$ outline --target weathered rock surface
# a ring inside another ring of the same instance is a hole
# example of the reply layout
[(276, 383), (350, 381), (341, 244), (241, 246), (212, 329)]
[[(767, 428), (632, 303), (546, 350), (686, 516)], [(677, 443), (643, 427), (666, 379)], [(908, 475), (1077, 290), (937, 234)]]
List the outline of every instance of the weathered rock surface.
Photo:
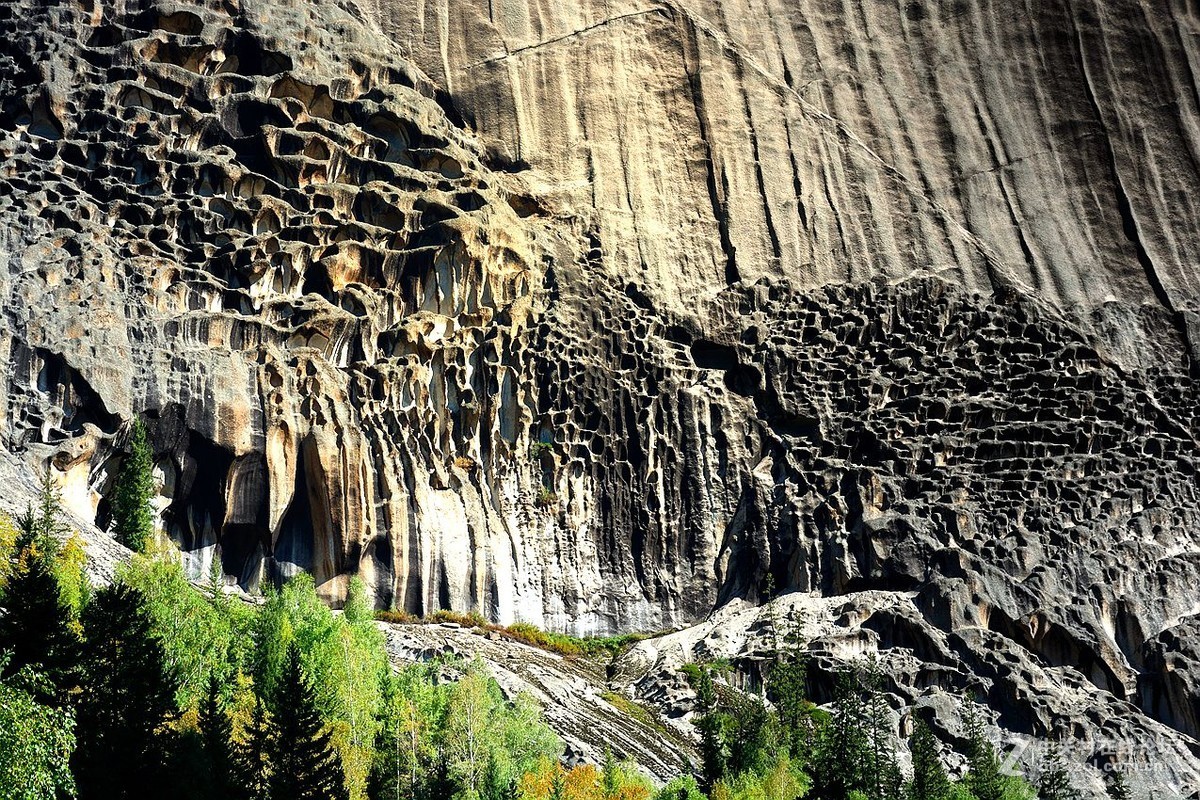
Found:
[(632, 760), (649, 776), (663, 784), (687, 771), (698, 759), (693, 743), (694, 733), (689, 727), (674, 725), (659, 716), (654, 705), (640, 707), (632, 698), (632, 683), (613, 665), (586, 658), (567, 658), (476, 629), (461, 628), (455, 625), (383, 625), (390, 657), (397, 663), (429, 661), (438, 657), (464, 661), (479, 660), (486, 664), (504, 692), (510, 698), (521, 692), (531, 695), (543, 708), (547, 721), (565, 742), (567, 759), (596, 764), (603, 764), (606, 748), (620, 760)]
[(420, 612), (447, 606), (578, 631), (672, 628), (775, 586), (851, 603), (878, 646), (913, 661), (896, 675), (898, 701), (978, 684), (1006, 730), (1025, 735), (1142, 737), (1170, 761), (1157, 790), (1196, 792), (1200, 548), (1197, 243), (1197, 16), (1182, 4), (1105, 0), (1052, 3), (595, 2), (378, 2), (21, 0), (0, 6), (0, 354), (5, 364), (0, 441), (27, 477), (50, 464), (77, 516), (106, 527), (110, 485), (131, 417), (149, 419), (161, 482), (161, 521), (200, 576), (214, 557), (245, 588), (308, 569), (335, 603), (352, 573), (364, 576), (378, 603)]
[(1195, 195), (1199, 187), (1196, 79), (1198, 19), (1192, 6), (1160, 0), (1079, 0), (1018, 4), (993, 0), (914, 0), (898, 3), (773, 0), (584, 0), (572, 3), (454, 0), (407, 3), (366, 0), (361, 4), (451, 96), (454, 107), (502, 152), (544, 174), (550, 190), (563, 193), (574, 207), (593, 209), (609, 273), (634, 282), (657, 303), (685, 311), (737, 279), (780, 277), (804, 289), (883, 276), (894, 281), (928, 269), (980, 293), (1013, 281), (1059, 307), (1085, 314), (1108, 302), (1164, 305), (1196, 322), (1198, 292)]
[(1106, 764), (1120, 763), (1134, 791), (1165, 799), (1187, 796), (1171, 787), (1195, 787), (1200, 779), (1192, 737), (1145, 717), (1134, 707), (1099, 688), (1075, 665), (1052, 666), (1039, 661), (1019, 644), (988, 632), (948, 634), (928, 625), (913, 593), (871, 591), (832, 597), (793, 592), (761, 606), (734, 600), (695, 626), (644, 640), (606, 664), (584, 658), (563, 658), (481, 630), (439, 625), (385, 625), (389, 654), (398, 664), (449, 657), (485, 662), (508, 696), (525, 691), (545, 706), (549, 722), (566, 741), (569, 757), (599, 764), (606, 748), (641, 765), (646, 774), (661, 782), (677, 775), (685, 763), (696, 763), (695, 696), (679, 669), (685, 664), (725, 659), (733, 669), (723, 678), (732, 688), (758, 695), (765, 675), (790, 636), (800, 635), (810, 658), (810, 682), (816, 702), (831, 702), (836, 671), (875, 656), (884, 679), (897, 740), (909, 736), (916, 716), (928, 721), (944, 744), (943, 759), (955, 769), (966, 767), (960, 754), (967, 746), (964, 703), (969, 696), (989, 702), (995, 712), (984, 711), (986, 731), (1001, 754), (1005, 769), (1036, 776), (1047, 738), (1037, 718), (1057, 718), (1076, 786), (1088, 796), (1105, 797), (1103, 770)]

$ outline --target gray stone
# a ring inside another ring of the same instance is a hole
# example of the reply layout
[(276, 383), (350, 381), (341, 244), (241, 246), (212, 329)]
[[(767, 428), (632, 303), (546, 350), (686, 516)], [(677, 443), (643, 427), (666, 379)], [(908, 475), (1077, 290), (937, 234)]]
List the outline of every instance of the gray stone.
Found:
[[(358, 574), (380, 605), (422, 614), (444, 607), (580, 633), (679, 628), (786, 589), (813, 596), (832, 627), (812, 642), (828, 669), (860, 652), (886, 655), (899, 714), (928, 708), (951, 736), (955, 691), (978, 692), (1010, 736), (1146, 742), (1165, 764), (1153, 791), (1197, 792), (1196, 623), (1200, 511), (1197, 483), (1197, 168), (1194, 16), (1179, 3), (1096, 0), (1076, 4), (735, 2), (384, 2), (19, 0), (0, 5), (0, 329), (3, 504), (20, 507), (47, 466), (60, 482), (104, 580), (124, 555), (106, 536), (109, 491), (134, 415), (148, 420), (160, 489), (159, 520), (198, 578), (214, 560), (245, 591), (307, 569), (335, 605)], [(739, 653), (752, 685), (761, 636), (723, 624), (702, 635), (689, 658)], [(655, 679), (620, 689), (674, 714), (687, 696), (668, 659)], [(613, 667), (635, 675), (659, 658), (647, 644)], [(483, 646), (490, 638), (441, 629)]]

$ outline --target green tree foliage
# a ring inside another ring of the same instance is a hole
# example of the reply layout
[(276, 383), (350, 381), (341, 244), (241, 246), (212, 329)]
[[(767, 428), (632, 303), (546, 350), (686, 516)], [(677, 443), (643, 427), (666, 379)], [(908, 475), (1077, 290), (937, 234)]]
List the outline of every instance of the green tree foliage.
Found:
[(283, 671), (270, 702), (272, 713), (270, 720), (267, 751), (270, 768), (268, 780), (270, 800), (339, 800), (348, 797), (340, 758), (331, 743), (331, 737), (317, 708), (316, 695), (302, 667), (299, 646), (293, 642), (287, 649)]
[[(700, 736), (701, 788), (708, 792), (720, 781), (733, 772), (731, 743), (734, 739), (737, 723), (733, 714), (721, 707), (714, 683), (714, 669), (709, 665), (688, 664), (682, 669), (696, 695), (699, 712), (695, 724)], [(740, 760), (746, 760), (747, 752), (743, 750), (737, 754)]]
[[(379, 725), (383, 685), (389, 670), (382, 634), (375, 625), (360, 582), (352, 580), (346, 611), (338, 617), (317, 597), (311, 576), (301, 575), (288, 582), (280, 591), (270, 592), (254, 623), (253, 673), (257, 691), (266, 699), (276, 696), (288, 648), (294, 641), (302, 655), (302, 666), (313, 682), (318, 710), (331, 727), (332, 739), (342, 757), (352, 797), (361, 797), (364, 793)], [(268, 701), (269, 711), (277, 713)]]
[(1132, 793), (1122, 771), (1116, 771), (1111, 774), (1106, 788), (1108, 796), (1112, 800), (1132, 800)]
[(445, 724), (448, 691), (446, 686), (435, 683), (434, 665), (412, 665), (386, 680), (372, 767), (368, 783), (368, 795), (374, 800), (400, 800), (404, 798), (423, 800), (430, 797), (429, 789), (440, 779), (438, 737)]
[(822, 730), (817, 743), (813, 769), (814, 787), (818, 796), (832, 800), (849, 800), (851, 793), (857, 791), (865, 794), (872, 782), (869, 771), (872, 760), (871, 738), (868, 731), (867, 712), (859, 671), (847, 671), (838, 675), (835, 693), (834, 710), (831, 720)]
[(239, 796), (248, 800), (266, 800), (269, 796), (270, 754), (269, 729), (265, 704), (257, 697), (254, 704), (252, 716), (243, 733), (242, 739), (236, 743), (233, 751), (235, 772), (240, 791)]
[(915, 724), (913, 734), (909, 741), (913, 774), (907, 786), (906, 797), (910, 800), (951, 800), (951, 784), (940, 758), (937, 742), (928, 725), (922, 720), (918, 719)]
[(695, 723), (700, 735), (700, 748), (702, 788), (709, 790), (719, 782), (730, 774), (730, 749), (729, 745), (734, 729), (734, 719), (729, 713), (719, 710), (712, 710), (701, 715)]
[(446, 772), (456, 789), (454, 797), (466, 800), (503, 800), (509, 796), (519, 777), (534, 767), (542, 757), (558, 757), (562, 747), (557, 737), (540, 719), (540, 710), (529, 696), (518, 696), (511, 705), (505, 701), (495, 681), (490, 678), (481, 664), (472, 662), (464, 675), (449, 691), (444, 742)]
[(70, 528), (61, 518), (61, 492), (55, 481), (49, 468), (42, 473), (39, 483), (37, 504), (32, 508), (27, 509), (25, 515), (31, 519), (35, 537), (39, 540), (57, 542), (64, 540), (71, 532)]
[(620, 766), (610, 747), (605, 747), (603, 767), (601, 774), (601, 788), (603, 800), (617, 800), (621, 791), (623, 774)]
[(789, 647), (771, 668), (766, 681), (766, 695), (778, 711), (780, 727), (790, 753), (796, 759), (806, 763), (811, 759), (819, 730), (826, 718), (825, 714), (808, 699), (807, 673), (808, 665), (806, 656), (796, 647)]
[(196, 709), (204, 697), (209, 677), (214, 675), (223, 686), (223, 700), (232, 699), (230, 689), (239, 670), (250, 670), (254, 612), (244, 604), (231, 602), (223, 595), (207, 597), (190, 585), (177, 559), (167, 557), (136, 556), (118, 571), (118, 579), (142, 592), (154, 635), (162, 642), (168, 668), (178, 679), (177, 704), (181, 710)]
[[(38, 552), (45, 556), (59, 586), (61, 598), (75, 617), (79, 614), (90, 593), (90, 585), (85, 575), (86, 557), (83, 541), (62, 519), (61, 504), (61, 493), (49, 469), (42, 474), (39, 484), (37, 504), (27, 509), (22, 518), (26, 522), (16, 525), (18, 532), (12, 549), (18, 557), (23, 552)], [(15, 561), (10, 567), (16, 569)]]
[(1004, 781), (1000, 771), (999, 758), (992, 743), (985, 736), (982, 722), (977, 711), (969, 706), (966, 718), (968, 745), (967, 751), (968, 771), (964, 778), (964, 784), (978, 800), (1004, 800)]
[(714, 787), (711, 794), (712, 800), (794, 800), (805, 795), (808, 790), (810, 782), (806, 774), (785, 755), (758, 770), (748, 770), (718, 782)]
[(561, 769), (554, 771), (551, 780), (549, 791), (546, 796), (546, 800), (569, 800), (567, 791), (566, 776)]
[(7, 584), (9, 576), (18, 563), (17, 542), (20, 532), (14, 520), (7, 514), (0, 510), (0, 597), (4, 596), (3, 591)]
[[(592, 781), (593, 794), (599, 794), (597, 800), (651, 800), (655, 788), (638, 772), (635, 764), (621, 764), (610, 748), (605, 747), (604, 762), (601, 766), (599, 780)], [(576, 767), (571, 774), (579, 775), (581, 768)]]
[[(75, 745), (74, 720), (70, 712), (43, 702), (39, 699), (53, 693), (53, 687), (26, 669), (0, 681), (0, 796), (6, 800), (47, 800), (58, 797), (68, 797), (74, 795), (74, 781), (69, 769), (69, 757)], [(6, 666), (7, 656), (0, 654), (0, 672)]]
[(773, 768), (786, 753), (777, 717), (769, 712), (761, 700), (753, 697), (739, 700), (731, 704), (732, 728), (732, 738), (729, 744), (729, 771), (736, 775), (749, 770), (760, 773)]
[(671, 780), (654, 795), (654, 800), (706, 800), (694, 776), (686, 775)]
[(46, 517), (28, 510), (17, 521), (18, 535), (12, 552), (7, 582), (0, 597), (0, 648), (11, 655), (3, 674), (9, 675), (30, 666), (49, 680), (43, 685), (50, 695), (39, 695), (40, 700), (63, 700), (75, 683), (78, 642), (72, 623), (72, 610), (62, 601), (59, 583), (54, 574), (58, 550), (55, 539), (46, 533)]
[(873, 656), (862, 674), (863, 687), (866, 692), (865, 708), (870, 759), (867, 765), (867, 793), (869, 800), (892, 800), (901, 796), (903, 779), (898, 763), (892, 737), (891, 714), (883, 689), (883, 679), (877, 662)]
[(1056, 743), (1051, 743), (1042, 762), (1037, 786), (1038, 800), (1078, 800), (1079, 794), (1071, 783), (1067, 770), (1063, 761), (1060, 749)]
[[(801, 749), (807, 749), (807, 737), (796, 738), (781, 724), (781, 714), (770, 712), (759, 698), (723, 695), (716, 690), (714, 679), (718, 671), (711, 666), (689, 665), (683, 670), (696, 694), (701, 713), (695, 723), (700, 734), (701, 780), (696, 791), (707, 790), (715, 800), (793, 800), (807, 791), (811, 781), (802, 769), (803, 762), (793, 758), (790, 751), (795, 741)], [(785, 701), (795, 699), (790, 693), (800, 691), (804, 674), (795, 672), (786, 675), (786, 685), (777, 679), (785, 674), (780, 670), (773, 690), (768, 680), (768, 692)], [(816, 719), (797, 702), (790, 707), (807, 723)]]
[(129, 443), (129, 452), (122, 461), (117, 476), (112, 499), (113, 517), (116, 537), (119, 542), (135, 552), (144, 553), (154, 536), (154, 516), (151, 502), (154, 492), (152, 456), (143, 423), (136, 419), (132, 426)]
[(969, 794), (966, 800), (1034, 800), (1036, 793), (1033, 786), (1018, 776), (1006, 775), (1001, 772), (999, 756), (995, 748), (985, 735), (982, 722), (976, 709), (972, 706), (968, 706), (965, 717), (966, 729), (968, 738), (967, 757), (968, 771), (956, 788), (965, 789)]
[(86, 574), (87, 556), (83, 539), (76, 533), (72, 533), (62, 545), (55, 560), (53, 572), (60, 589), (60, 596), (63, 603), (69, 610), (73, 620), (78, 618), (92, 593), (92, 588)]
[(167, 763), (169, 740), (165, 725), (174, 717), (176, 682), (167, 667), (163, 647), (153, 632), (151, 620), (143, 606), (144, 597), (138, 590), (121, 584), (100, 590), (84, 610), (80, 692), (77, 713), (77, 749), (71, 761), (81, 800), (153, 797), (162, 790), (162, 766)]
[(220, 683), (215, 673), (210, 673), (205, 697), (200, 706), (197, 726), (203, 749), (205, 795), (214, 799), (238, 797), (240, 789), (232, 722), (223, 703)]

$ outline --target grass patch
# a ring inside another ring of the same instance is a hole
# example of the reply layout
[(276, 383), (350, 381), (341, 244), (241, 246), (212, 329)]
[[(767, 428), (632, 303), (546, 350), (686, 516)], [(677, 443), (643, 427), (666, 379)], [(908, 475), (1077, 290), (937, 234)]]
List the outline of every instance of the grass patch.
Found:
[(657, 727), (657, 721), (646, 708), (625, 696), (615, 692), (607, 691), (600, 694), (603, 699), (623, 714), (651, 727)]
[(495, 629), (506, 637), (568, 657), (583, 656), (615, 656), (637, 642), (650, 637), (650, 634), (642, 634), (638, 633), (603, 637), (579, 637), (563, 634), (548, 632), (528, 623), (516, 623), (510, 626)]

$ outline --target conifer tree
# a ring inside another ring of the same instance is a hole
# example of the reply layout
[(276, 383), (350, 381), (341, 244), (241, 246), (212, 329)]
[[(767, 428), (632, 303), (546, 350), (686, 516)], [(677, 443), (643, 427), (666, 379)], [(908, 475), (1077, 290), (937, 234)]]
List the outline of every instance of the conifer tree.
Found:
[(914, 731), (909, 743), (912, 761), (913, 776), (908, 785), (907, 800), (948, 800), (951, 796), (951, 785), (939, 756), (936, 740), (928, 725), (922, 720), (918, 719), (915, 724)]
[(81, 800), (118, 800), (159, 796), (164, 791), (162, 770), (171, 743), (163, 728), (176, 712), (174, 701), (177, 684), (166, 665), (163, 647), (153, 632), (141, 592), (128, 586), (114, 585), (98, 591), (82, 616), (81, 685), (77, 713), (77, 749), (71, 760)]
[(205, 697), (199, 708), (198, 727), (204, 751), (208, 794), (212, 797), (224, 800), (237, 797), (239, 784), (236, 772), (232, 733), (232, 722), (221, 701), (220, 684), (214, 672), (210, 672)]
[(1037, 786), (1039, 800), (1075, 800), (1079, 797), (1078, 793), (1071, 783), (1057, 743), (1051, 743), (1043, 760)]
[(808, 666), (806, 657), (789, 635), (779, 659), (772, 667), (768, 675), (765, 694), (778, 710), (780, 725), (791, 755), (802, 762), (807, 762), (811, 757), (817, 734), (817, 726), (814, 717), (815, 706), (808, 698), (807, 676)]
[(548, 800), (567, 800), (568, 796), (566, 782), (566, 776), (561, 766), (555, 764), (555, 769), (551, 781), (550, 790), (548, 796)]
[(34, 534), (38, 540), (45, 543), (49, 552), (57, 554), (59, 541), (65, 538), (70, 532), (70, 528), (61, 520), (61, 492), (54, 479), (48, 466), (40, 478), (36, 510), (27, 510), (26, 514), (32, 518)]
[(1000, 771), (999, 758), (994, 747), (984, 734), (982, 722), (976, 710), (972, 706), (967, 713), (966, 723), (968, 740), (968, 772), (964, 779), (964, 783), (977, 800), (1004, 800), (1004, 781)]
[(730, 739), (734, 724), (733, 718), (720, 709), (710, 666), (693, 664), (687, 666), (684, 671), (696, 695), (700, 714), (694, 723), (700, 735), (700, 777), (704, 791), (711, 791), (712, 787), (727, 774), (730, 764)]
[(867, 698), (865, 708), (869, 760), (866, 766), (866, 793), (871, 800), (893, 800), (900, 796), (903, 780), (893, 745), (890, 721), (890, 711), (883, 689), (883, 679), (876, 659), (872, 656), (864, 677)]
[(48, 679), (49, 687), (38, 688), (36, 696), (39, 702), (62, 701), (75, 683), (78, 640), (71, 627), (71, 612), (61, 598), (60, 588), (53, 572), (55, 540), (44, 533), (47, 519), (53, 522), (56, 518), (52, 512), (48, 517), (40, 508), (37, 515), (31, 509), (17, 519), (18, 537), (8, 581), (0, 597), (0, 651), (7, 650), (11, 654), (3, 674), (10, 675), (28, 666)]
[(871, 743), (868, 727), (866, 709), (862, 697), (861, 677), (857, 672), (847, 671), (838, 675), (833, 718), (823, 729), (821, 739), (818, 743), (814, 767), (814, 795), (829, 800), (846, 800), (855, 791), (865, 794), (872, 782), (867, 771), (872, 760)]
[(1124, 773), (1118, 770), (1112, 773), (1107, 788), (1107, 794), (1111, 800), (1131, 800), (1132, 794), (1127, 782), (1124, 777)]
[(282, 679), (278, 684), (271, 703), (271, 717), (268, 751), (270, 766), (270, 800), (343, 800), (347, 795), (342, 765), (330, 742), (330, 734), (325, 728), (317, 709), (315, 694), (302, 668), (299, 648), (293, 641), (288, 648)]
[(621, 786), (621, 776), (619, 767), (611, 748), (606, 747), (604, 753), (604, 760), (601, 778), (603, 800), (617, 800)]
[(731, 706), (729, 715), (732, 723), (728, 738), (729, 761), (727, 771), (732, 776), (750, 770), (762, 770), (778, 760), (780, 735), (777, 722), (758, 698), (741, 699)]
[(152, 470), (152, 458), (143, 422), (135, 420), (132, 427), (129, 452), (121, 463), (116, 482), (112, 504), (116, 538), (119, 542), (135, 552), (145, 552), (154, 534), (154, 518), (151, 505), (154, 489)]
[(248, 729), (243, 732), (242, 738), (233, 749), (235, 775), (239, 789), (237, 797), (247, 800), (266, 800), (269, 796), (269, 778), (270, 774), (269, 753), (269, 739), (270, 733), (265, 705), (260, 698), (256, 698), (255, 707)]

